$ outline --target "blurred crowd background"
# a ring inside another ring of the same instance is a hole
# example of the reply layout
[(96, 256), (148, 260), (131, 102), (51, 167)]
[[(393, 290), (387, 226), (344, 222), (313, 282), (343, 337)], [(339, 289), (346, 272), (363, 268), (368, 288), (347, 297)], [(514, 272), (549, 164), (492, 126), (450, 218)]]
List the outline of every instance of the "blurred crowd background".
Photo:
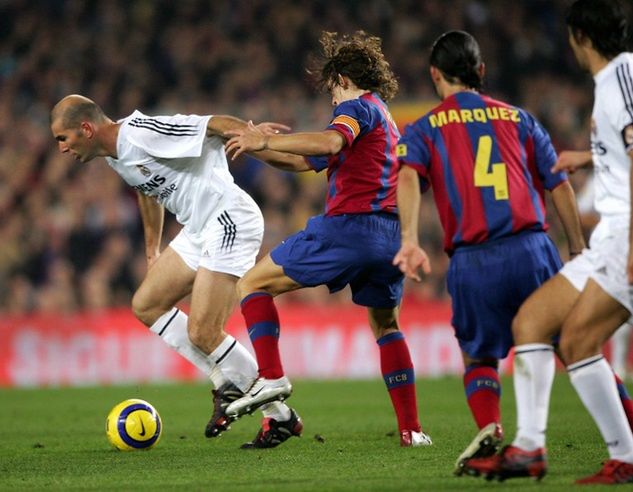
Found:
[[(229, 0), (0, 0), (0, 311), (17, 314), (41, 311), (91, 310), (127, 305), (146, 271), (143, 239), (135, 193), (100, 159), (83, 165), (60, 153), (49, 131), (49, 110), (62, 96), (78, 92), (95, 100), (113, 120), (124, 117), (137, 108), (148, 114), (231, 114), (256, 121), (280, 121), (298, 131), (323, 129), (332, 116), (329, 95), (316, 93), (304, 75), (309, 53), (316, 49), (321, 30), (351, 33), (359, 28), (382, 37), (384, 52), (399, 80), (400, 91), (392, 106), (399, 123), (406, 123), (413, 110), (437, 101), (427, 73), (430, 43), (446, 29), (465, 29), (478, 37), (487, 66), (486, 93), (524, 107), (537, 116), (551, 134), (557, 150), (587, 148), (593, 89), (591, 77), (578, 69), (568, 46), (564, 14), (568, 1), (558, 0)], [(307, 218), (322, 211), (325, 193), (325, 175), (288, 175), (245, 157), (231, 167), (238, 183), (251, 193), (263, 210), (267, 227), (262, 255), (289, 234), (302, 228)], [(432, 257), (434, 273), (421, 284), (407, 284), (407, 295), (420, 299), (446, 299), (445, 278), (447, 259), (442, 250), (442, 234), (429, 193), (422, 209), (421, 238)], [(308, 289), (288, 297), (293, 302), (346, 302), (348, 292), (329, 297), (326, 289)], [(561, 228), (552, 215), (552, 235), (566, 255)], [(169, 216), (165, 228), (165, 243), (175, 235), (179, 225)], [(577, 191), (582, 189), (588, 174), (576, 173), (572, 178)]]

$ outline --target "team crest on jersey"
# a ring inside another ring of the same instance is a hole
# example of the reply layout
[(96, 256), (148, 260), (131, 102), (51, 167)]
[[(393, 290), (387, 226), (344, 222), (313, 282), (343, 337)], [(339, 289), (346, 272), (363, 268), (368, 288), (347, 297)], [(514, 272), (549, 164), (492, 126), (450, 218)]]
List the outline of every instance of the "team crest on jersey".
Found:
[(633, 124), (631, 124), (627, 126), (622, 130), (622, 135), (626, 151), (629, 152), (633, 150)]
[(143, 165), (136, 165), (137, 169), (140, 171), (143, 176), (147, 177), (151, 176), (152, 173), (151, 173), (150, 169)]
[(396, 147), (396, 156), (399, 157), (406, 157), (407, 155), (407, 145), (405, 144), (398, 144)]

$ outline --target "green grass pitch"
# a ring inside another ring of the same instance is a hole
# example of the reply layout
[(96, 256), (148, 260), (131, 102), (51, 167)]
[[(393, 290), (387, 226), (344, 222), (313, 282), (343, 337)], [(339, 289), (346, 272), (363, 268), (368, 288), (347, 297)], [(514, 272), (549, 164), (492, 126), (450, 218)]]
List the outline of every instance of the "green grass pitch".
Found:
[[(202, 432), (210, 414), (209, 386), (201, 384), (176, 384), (111, 387), (22, 390), (0, 389), (0, 490), (112, 490), (305, 491), (512, 490), (567, 490), (576, 478), (595, 472), (607, 457), (606, 449), (595, 426), (564, 375), (556, 377), (552, 398), (548, 440), (550, 472), (540, 483), (525, 479), (489, 483), (480, 478), (454, 477), (451, 472), (454, 460), (477, 431), (466, 406), (460, 377), (418, 380), (419, 411), (423, 427), (433, 437), (434, 445), (426, 448), (400, 448), (393, 413), (382, 381), (294, 381), (295, 392), (289, 402), (302, 416), (305, 425), (303, 438), (293, 438), (274, 450), (240, 450), (238, 445), (253, 438), (259, 426), (259, 416), (246, 416), (218, 439), (206, 439)], [(143, 398), (152, 403), (162, 416), (164, 431), (158, 446), (150, 451), (120, 452), (110, 447), (105, 436), (105, 418), (111, 407), (125, 398)], [(512, 437), (515, 429), (515, 413), (511, 379), (504, 377), (503, 414), (507, 436)]]

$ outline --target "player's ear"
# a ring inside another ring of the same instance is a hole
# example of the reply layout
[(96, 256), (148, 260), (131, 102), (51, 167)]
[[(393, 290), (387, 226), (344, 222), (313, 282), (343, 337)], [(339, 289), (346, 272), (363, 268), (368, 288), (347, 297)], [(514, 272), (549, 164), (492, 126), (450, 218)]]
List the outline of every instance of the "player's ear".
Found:
[(80, 124), (80, 129), (82, 134), (87, 138), (91, 138), (93, 137), (95, 133), (95, 129), (93, 124), (87, 121), (85, 121)]
[(577, 29), (568, 28), (569, 35), (573, 40), (576, 45), (581, 47), (583, 46), (588, 47), (592, 47), (593, 45), (590, 38), (584, 34), (581, 30)]
[(437, 84), (441, 81), (442, 77), (442, 75), (441, 71), (437, 68), (431, 65), (430, 68), (430, 73), (432, 81), (436, 84)]
[(349, 86), (349, 81), (348, 77), (344, 76), (340, 74), (337, 74), (337, 84), (344, 89), (347, 89)]
[(477, 70), (481, 80), (483, 80), (485, 75), (485, 71), (486, 67), (485, 68), (485, 63), (482, 62), (478, 68), (478, 70)]

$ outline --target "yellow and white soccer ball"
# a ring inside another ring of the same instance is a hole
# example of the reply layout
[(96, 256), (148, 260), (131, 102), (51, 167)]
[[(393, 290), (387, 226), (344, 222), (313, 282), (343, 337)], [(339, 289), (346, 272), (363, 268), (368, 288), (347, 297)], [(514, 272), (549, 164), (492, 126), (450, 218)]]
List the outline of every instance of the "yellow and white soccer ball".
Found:
[(128, 399), (116, 405), (110, 412), (106, 420), (106, 434), (109, 441), (115, 448), (125, 451), (149, 449), (155, 446), (161, 437), (162, 429), (161, 419), (155, 408), (149, 402), (139, 399)]

